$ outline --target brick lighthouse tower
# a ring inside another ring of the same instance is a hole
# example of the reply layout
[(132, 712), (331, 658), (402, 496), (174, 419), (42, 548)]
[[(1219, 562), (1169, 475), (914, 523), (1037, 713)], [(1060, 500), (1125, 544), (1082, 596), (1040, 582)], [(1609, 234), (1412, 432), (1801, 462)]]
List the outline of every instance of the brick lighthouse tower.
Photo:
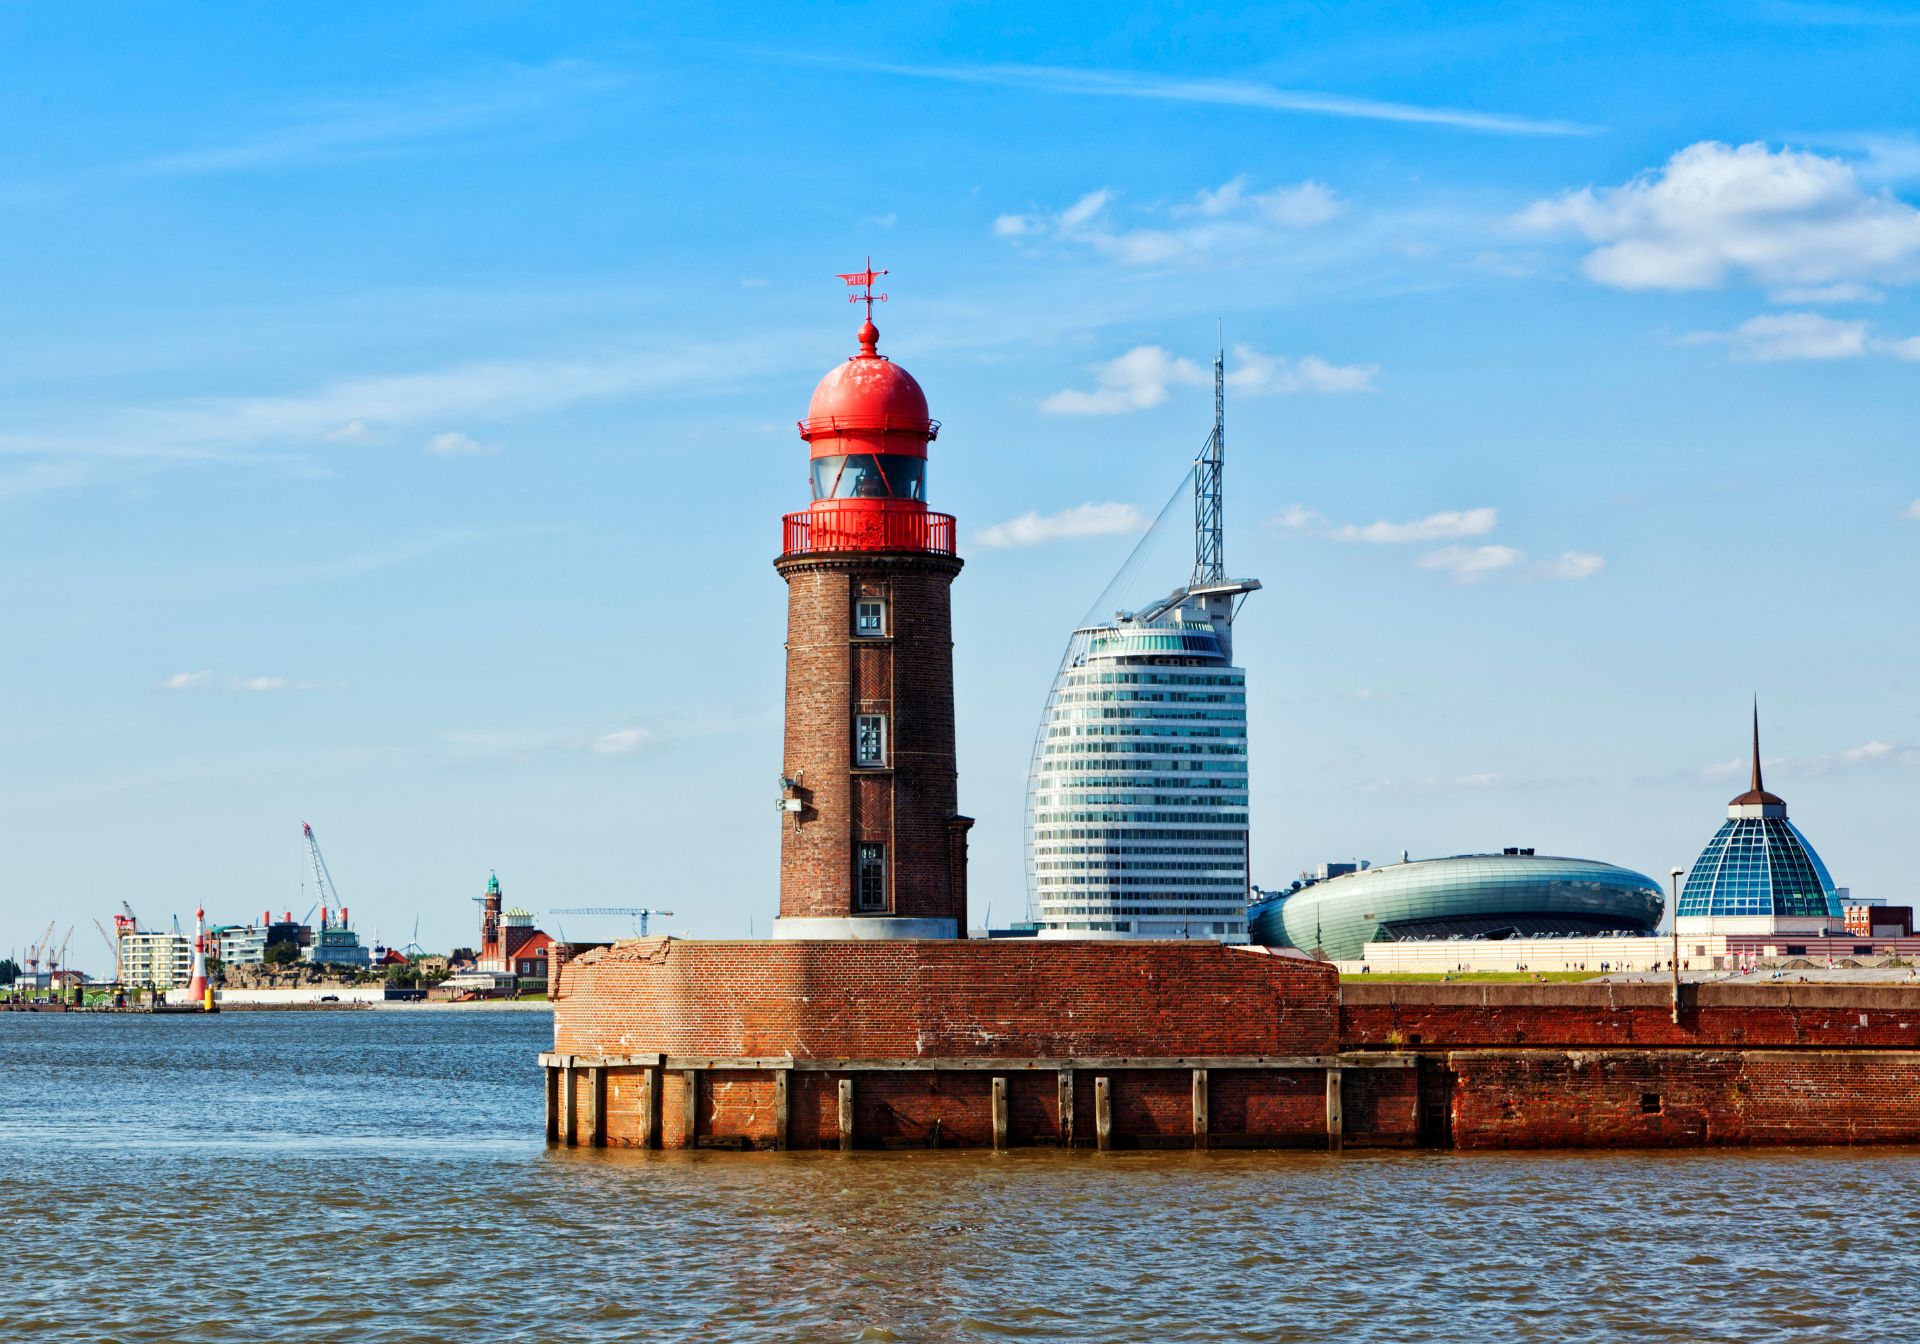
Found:
[(842, 276), (868, 308), (856, 354), (826, 374), (814, 392), (799, 434), (810, 447), (811, 506), (784, 518), (784, 552), (774, 564), (789, 588), (780, 901), (776, 938), (955, 938), (964, 933), (966, 914), (966, 837), (973, 820), (958, 814), (950, 587), (963, 565), (955, 553), (953, 516), (929, 511), (925, 494), (928, 445), (939, 434), (921, 387), (910, 374), (877, 351), (879, 332), (871, 321), (875, 270)]

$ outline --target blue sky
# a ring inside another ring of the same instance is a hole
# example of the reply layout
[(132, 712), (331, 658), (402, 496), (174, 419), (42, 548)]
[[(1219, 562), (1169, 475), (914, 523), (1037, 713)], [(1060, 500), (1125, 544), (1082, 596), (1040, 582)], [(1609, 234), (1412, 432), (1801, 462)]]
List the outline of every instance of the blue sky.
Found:
[(1053, 7), (444, 5), (0, 7), (0, 698), (0, 952), (57, 920), (102, 964), (86, 920), (129, 898), (145, 919), (303, 907), (299, 821), (313, 822), (355, 921), (396, 941), (466, 942), (488, 868), (528, 907), (648, 903), (693, 934), (764, 933), (775, 899), (783, 588), (771, 568), (781, 513), (805, 504), (804, 448), (791, 427), (858, 323), (833, 276), (870, 254), (890, 271), (881, 347), (917, 374), (941, 420), (930, 498), (960, 517), (967, 568), (955, 587), (964, 807), (974, 815), (974, 918), (1022, 913), (1021, 792), (1033, 728), (1063, 641), (1175, 484), (1205, 432), (1216, 319), (1230, 348), (1229, 568), (1265, 581), (1237, 628), (1251, 693), (1256, 881), (1275, 886), (1317, 861), (1531, 845), (1663, 873), (1695, 856), (1740, 786), (1748, 696), (1759, 694), (1770, 777), (1842, 883), (1899, 901), (1915, 897), (1905, 853), (1920, 766), (1920, 474), (1912, 421), (1920, 401), (1919, 9), (1837, 5)]

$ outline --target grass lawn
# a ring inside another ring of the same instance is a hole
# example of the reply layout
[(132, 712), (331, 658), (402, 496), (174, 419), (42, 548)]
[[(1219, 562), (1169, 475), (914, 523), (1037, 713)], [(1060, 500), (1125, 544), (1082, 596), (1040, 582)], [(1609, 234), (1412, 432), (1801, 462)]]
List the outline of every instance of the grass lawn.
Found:
[(1342, 976), (1357, 982), (1440, 982), (1444, 980), (1451, 982), (1528, 983), (1576, 983), (1600, 979), (1603, 973), (1590, 971), (1556, 972), (1517, 972), (1398, 973), (1380, 972)]

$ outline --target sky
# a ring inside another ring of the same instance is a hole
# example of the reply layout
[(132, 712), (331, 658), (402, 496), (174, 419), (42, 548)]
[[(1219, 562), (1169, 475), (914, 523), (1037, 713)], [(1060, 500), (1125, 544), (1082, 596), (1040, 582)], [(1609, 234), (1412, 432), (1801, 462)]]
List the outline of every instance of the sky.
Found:
[[(1175, 488), (1208, 430), (1216, 331), (1227, 347), (1227, 568), (1263, 581), (1235, 627), (1250, 692), (1254, 882), (1275, 887), (1316, 863), (1534, 846), (1659, 875), (1690, 863), (1744, 785), (1750, 699), (1758, 696), (1768, 784), (1855, 893), (1911, 902), (1920, 692), (1920, 303), (1920, 7), (1784, 3), (1595, 5), (1010, 5), (0, 5), (0, 954), (70, 925), (81, 966), (109, 964), (90, 922), (128, 903), (150, 924), (311, 906), (299, 825), (310, 821), (362, 933), (439, 948), (475, 941), (474, 898), (497, 869), (511, 904), (671, 909), (655, 926), (695, 936), (765, 934), (776, 904), (784, 588), (772, 568), (781, 515), (808, 500), (799, 419), (815, 381), (856, 347), (839, 271), (885, 266), (881, 348), (917, 376), (944, 426), (929, 469), (932, 506), (958, 515), (965, 570), (954, 585), (962, 802), (973, 830), (972, 921), (1023, 917), (1023, 775), (1063, 642)], [(1179, 534), (1155, 551), (1151, 587), (1172, 588), (1191, 562)], [(574, 939), (628, 932), (624, 921), (551, 916), (548, 929)]]

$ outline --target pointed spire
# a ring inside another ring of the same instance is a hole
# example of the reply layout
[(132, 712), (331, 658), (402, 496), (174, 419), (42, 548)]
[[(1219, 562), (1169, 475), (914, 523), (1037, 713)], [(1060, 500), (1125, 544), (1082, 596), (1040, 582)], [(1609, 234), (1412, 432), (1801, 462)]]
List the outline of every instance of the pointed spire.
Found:
[(1781, 808), (1779, 815), (1784, 816), (1784, 800), (1764, 790), (1760, 749), (1757, 702), (1756, 695), (1753, 707), (1751, 750), (1750, 787), (1748, 791), (1731, 800), (1730, 807), (1759, 806)]

